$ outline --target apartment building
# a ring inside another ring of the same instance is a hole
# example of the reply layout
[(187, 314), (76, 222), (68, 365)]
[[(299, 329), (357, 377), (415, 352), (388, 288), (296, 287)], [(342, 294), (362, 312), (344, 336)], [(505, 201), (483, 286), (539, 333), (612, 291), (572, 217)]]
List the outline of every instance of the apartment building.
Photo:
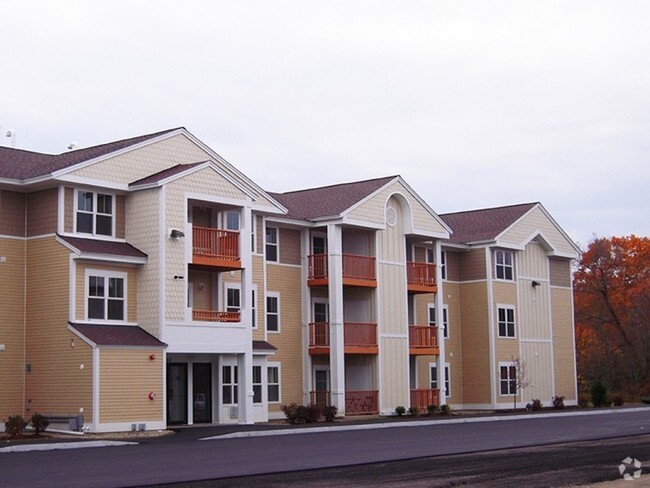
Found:
[(394, 407), (450, 403), (463, 408), (506, 408), (512, 382), (512, 359), (519, 356), (527, 362), (532, 382), (519, 401), (563, 395), (572, 403), (576, 398), (570, 262), (579, 250), (539, 203), (439, 216), (401, 177), (395, 176), (280, 194), (267, 192), (182, 127), (53, 156), (0, 146), (0, 418), (13, 414), (83, 415), (86, 429), (94, 432), (162, 428), (173, 424), (262, 422), (282, 416), (280, 405), (292, 402), (336, 405), (341, 415), (394, 413)]

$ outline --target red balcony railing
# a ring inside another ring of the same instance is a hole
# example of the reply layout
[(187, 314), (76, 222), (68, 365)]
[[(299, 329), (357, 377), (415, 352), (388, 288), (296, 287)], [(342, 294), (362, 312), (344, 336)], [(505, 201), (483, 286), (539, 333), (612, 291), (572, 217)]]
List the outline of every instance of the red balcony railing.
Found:
[(429, 405), (434, 405), (439, 406), (439, 389), (412, 389), (410, 392), (410, 405), (413, 407), (417, 407), (421, 410), (426, 410)]
[(240, 322), (240, 312), (207, 311), (205, 310), (192, 310), (192, 316), (193, 320), (198, 321), (223, 322)]
[(438, 332), (438, 328), (434, 326), (419, 326), (411, 325), (409, 328), (409, 346), (412, 352), (415, 349), (424, 349), (432, 353), (436, 353), (431, 350), (438, 348), (438, 341), (437, 336)]
[[(344, 284), (367, 286), (373, 286), (372, 283), (376, 282), (375, 257), (369, 256), (349, 254), (343, 254), (342, 259), (342, 272)], [(324, 285), (328, 284), (328, 254), (316, 254), (308, 256), (308, 280), (313, 284), (320, 285)]]
[(409, 261), (407, 264), (407, 282), (410, 289), (416, 291), (431, 292), (435, 291), (436, 285), (436, 265), (431, 263)]
[(328, 265), (327, 254), (317, 254), (313, 255), (308, 255), (308, 279), (311, 280), (325, 279), (328, 275)]
[(377, 347), (377, 325), (372, 323), (354, 323), (344, 322), (344, 342), (345, 346), (362, 347)]
[(309, 323), (309, 330), (310, 331), (309, 338), (309, 347), (329, 347), (330, 342), (329, 337), (329, 322), (319, 322), (317, 323)]
[(330, 391), (310, 391), (310, 404), (316, 405), (320, 408), (331, 405), (330, 396)]
[(221, 229), (201, 227), (193, 226), (193, 252), (194, 256), (221, 261), (229, 261), (234, 263), (240, 261), (239, 250), (239, 232)]
[(346, 415), (353, 415), (374, 414), (378, 413), (378, 390), (363, 390), (359, 391), (345, 391), (345, 410)]
[[(344, 342), (345, 352), (349, 353), (368, 354), (376, 354), (378, 345), (377, 340), (377, 325), (373, 323), (358, 323), (344, 322)], [(312, 354), (323, 354), (327, 353), (330, 346), (330, 338), (329, 323), (325, 322), (309, 323), (309, 346), (312, 350)]]

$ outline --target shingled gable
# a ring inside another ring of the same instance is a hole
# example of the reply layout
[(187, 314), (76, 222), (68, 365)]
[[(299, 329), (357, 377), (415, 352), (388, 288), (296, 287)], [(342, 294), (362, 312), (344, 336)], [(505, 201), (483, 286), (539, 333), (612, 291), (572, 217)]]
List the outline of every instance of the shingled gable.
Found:
[(504, 231), (539, 203), (526, 203), (515, 205), (459, 212), (454, 213), (442, 214), (440, 216), (454, 232), (451, 237), (451, 243), (468, 244), (494, 240)]
[(154, 133), (67, 152), (56, 155), (46, 154), (4, 147), (0, 147), (0, 178), (23, 181), (31, 179), (50, 175), (56, 172), (136, 145), (176, 131), (184, 130), (184, 128), (176, 128)]
[(148, 255), (141, 251), (130, 244), (124, 242), (81, 238), (57, 235), (57, 239), (66, 245), (70, 249), (76, 253), (82, 255), (97, 255), (112, 256), (129, 259), (133, 261), (145, 263)]
[(322, 217), (339, 216), (348, 209), (397, 178), (399, 176), (392, 176), (381, 178), (347, 183), (283, 193), (268, 193), (289, 210), (285, 218), (296, 220), (313, 220)]
[(85, 340), (90, 343), (97, 346), (109, 346), (157, 348), (166, 348), (167, 344), (162, 342), (146, 331), (138, 326), (116, 325), (88, 324), (69, 323), (70, 329)]

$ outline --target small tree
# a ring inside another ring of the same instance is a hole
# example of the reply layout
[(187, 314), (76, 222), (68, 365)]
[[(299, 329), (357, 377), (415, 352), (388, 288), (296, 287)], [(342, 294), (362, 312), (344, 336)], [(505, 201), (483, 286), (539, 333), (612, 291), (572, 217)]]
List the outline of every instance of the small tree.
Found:
[(515, 358), (512, 358), (512, 364), (514, 368), (515, 377), (510, 379), (512, 385), (514, 385), (513, 392), (513, 405), (515, 411), (516, 409), (516, 404), (519, 392), (524, 389), (531, 385), (531, 381), (528, 377), (526, 369), (526, 362), (519, 357)]

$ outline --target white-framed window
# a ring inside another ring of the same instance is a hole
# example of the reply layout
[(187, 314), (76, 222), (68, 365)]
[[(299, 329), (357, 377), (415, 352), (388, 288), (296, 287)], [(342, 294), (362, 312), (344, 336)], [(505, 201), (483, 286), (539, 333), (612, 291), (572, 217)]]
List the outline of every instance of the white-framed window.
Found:
[(441, 251), (441, 261), (440, 263), (441, 277), (444, 281), (445, 280), (447, 279), (446, 268), (446, 251), (442, 250), (444, 251)]
[(281, 401), (280, 390), (280, 363), (275, 363), (269, 362), (267, 368), (267, 399), (269, 403), (278, 403)]
[[(430, 389), (438, 389), (438, 384), (437, 363), (429, 363), (430, 377)], [(451, 397), (450, 380), (450, 368), (449, 363), (445, 363), (444, 366), (445, 370), (444, 387), (447, 397)]]
[(238, 367), (234, 365), (224, 365), (222, 368), (222, 400), (224, 405), (234, 405), (238, 404)]
[(268, 227), (267, 225), (265, 233), (265, 247), (266, 261), (274, 262), (278, 262), (278, 251), (279, 247), (278, 236), (278, 229), (275, 227)]
[(499, 374), (500, 394), (501, 396), (514, 395), (516, 394), (516, 366), (512, 363), (499, 363)]
[(239, 312), (241, 308), (241, 301), (240, 290), (239, 286), (231, 284), (226, 284), (226, 312)]
[(317, 233), (313, 233), (311, 241), (312, 248), (311, 250), (313, 255), (326, 254), (327, 252), (327, 238), (325, 234)]
[(255, 215), (252, 215), (251, 222), (251, 252), (255, 254), (257, 251), (256, 252), (257, 232), (257, 219)]
[(503, 305), (497, 305), (498, 336), (504, 338), (516, 338), (515, 327), (515, 309), (513, 306)]
[[(448, 309), (448, 305), (443, 305), (442, 314), (442, 325), (443, 336), (445, 339), (449, 338), (449, 330)], [(436, 326), (437, 322), (437, 317), (435, 308), (435, 304), (429, 302), (428, 307), (428, 318), (427, 316), (429, 326)]]
[(110, 194), (99, 193), (81, 190), (77, 190), (76, 195), (75, 224), (77, 233), (111, 236), (114, 235), (114, 196)]
[(224, 220), (223, 224), (224, 224), (226, 230), (236, 231), (240, 231), (240, 212), (236, 211), (228, 211), (224, 213)]
[(127, 316), (126, 298), (127, 282), (127, 273), (121, 272), (112, 272), (100, 270), (86, 270), (86, 319), (91, 320), (120, 321), (125, 321)]
[(501, 280), (514, 281), (514, 257), (513, 252), (509, 251), (497, 250), (495, 253), (495, 275), (497, 279)]
[(251, 322), (252, 328), (257, 328), (257, 313), (256, 294), (256, 290), (254, 287), (251, 291)]
[(275, 292), (269, 292), (266, 297), (266, 330), (269, 332), (280, 332), (280, 294)]
[(253, 403), (262, 403), (262, 366), (255, 365), (257, 366), (253, 366), (252, 373), (253, 395)]

